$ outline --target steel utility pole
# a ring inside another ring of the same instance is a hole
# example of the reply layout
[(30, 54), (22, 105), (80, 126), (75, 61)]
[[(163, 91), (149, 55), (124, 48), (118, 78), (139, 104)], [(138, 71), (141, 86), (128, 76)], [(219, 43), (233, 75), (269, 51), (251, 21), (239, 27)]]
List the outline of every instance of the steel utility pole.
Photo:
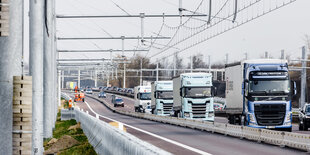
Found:
[(142, 86), (142, 57), (140, 60), (140, 86)]
[(156, 83), (158, 80), (158, 75), (159, 77), (158, 72), (159, 74), (158, 69), (158, 61), (157, 59), (156, 70)]
[(94, 81), (95, 87), (96, 89), (97, 87), (97, 70), (95, 70), (94, 73), (95, 74), (94, 77), (95, 75), (94, 79), (95, 83)]
[(307, 77), (306, 66), (307, 68), (306, 53), (306, 48), (304, 45), (302, 48), (302, 65), (301, 80), (301, 96), (300, 103), (299, 107), (302, 108), (304, 106), (305, 102), (306, 95)]
[(52, 127), (54, 116), (53, 118), (54, 109), (52, 101), (53, 97), (53, 87), (55, 87), (53, 84), (53, 76), (54, 78), (53, 71), (53, 62), (52, 64), (53, 59), (52, 42), (53, 42), (52, 33), (52, 20), (51, 22), (52, 16), (52, 1), (50, 0), (51, 1), (46, 1), (45, 5), (46, 11), (46, 26), (44, 26), (44, 40), (43, 69), (43, 91), (44, 89), (43, 96), (43, 122), (44, 124), (43, 128), (44, 134), (44, 138), (48, 138), (52, 137), (53, 133), (52, 132)]
[(43, 18), (44, 14), (43, 11), (44, 5), (44, 1), (30, 0), (30, 10), (29, 14), (30, 22), (30, 62), (30, 66), (29, 70), (33, 80), (33, 84), (32, 89), (33, 89), (32, 104), (32, 112), (33, 110), (32, 119), (32, 140), (33, 154), (37, 154), (39, 155), (43, 154), (43, 51)]
[(211, 57), (212, 56), (208, 55), (208, 63), (209, 73), (211, 73)]
[(78, 71), (78, 87), (80, 90), (80, 68)]
[(268, 52), (266, 50), (265, 54), (265, 58), (268, 59)]
[(176, 63), (177, 59), (176, 61), (177, 57), (177, 55), (176, 52), (174, 58), (173, 71), (173, 77), (177, 76), (176, 75)]
[(190, 70), (192, 71), (190, 71), (192, 74), (193, 67), (193, 63), (192, 54), (190, 57)]
[(281, 50), (281, 59), (285, 59), (285, 55), (284, 50)]
[[(126, 88), (126, 64), (124, 61), (123, 66), (124, 70), (123, 75), (123, 88)], [(124, 47), (125, 49), (124, 41), (124, 37), (121, 38), (123, 38), (122, 41), (122, 57), (125, 58), (126, 58), (124, 54), (124, 50), (125, 52)]]
[(1, 18), (0, 41), (0, 89), (0, 96), (1, 100), (0, 105), (0, 132), (0, 150), (1, 154), (13, 154), (12, 139), (13, 113), (12, 109), (13, 93), (13, 76), (22, 76), (22, 67), (21, 67), (23, 48), (23, 1), (17, 0), (10, 0), (8, 4), (7, 1), (0, 2), (2, 4), (0, 12), (1, 14)]
[(228, 64), (228, 53), (226, 53), (225, 58), (225, 64)]

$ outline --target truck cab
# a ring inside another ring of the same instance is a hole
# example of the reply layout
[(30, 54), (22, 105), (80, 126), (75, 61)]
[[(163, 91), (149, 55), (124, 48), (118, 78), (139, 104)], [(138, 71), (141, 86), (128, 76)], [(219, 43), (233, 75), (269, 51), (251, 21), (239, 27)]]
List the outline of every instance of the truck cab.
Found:
[(299, 114), (299, 130), (302, 130), (307, 131), (308, 129), (309, 127), (310, 129), (310, 104), (308, 103), (309, 104), (305, 104), (302, 108)]
[(173, 79), (173, 116), (191, 119), (197, 119), (209, 121), (214, 121), (214, 117), (213, 98), (215, 90), (212, 85), (212, 73), (184, 73), (179, 76)]
[(289, 77), (287, 60), (271, 59), (259, 59), (257, 60), (248, 60), (234, 64), (226, 65), (225, 71), (226, 79), (226, 112), (228, 115), (229, 124), (235, 124), (244, 125), (257, 128), (274, 128), (274, 129), (290, 131), (292, 130), (292, 109), (291, 100), (296, 90), (295, 83), (293, 87)]
[(151, 103), (152, 113), (158, 115), (166, 115), (164, 116), (170, 115), (171, 111), (172, 111), (173, 101), (173, 82), (171, 81), (156, 81), (151, 83)]
[(135, 105), (134, 103), (135, 112), (151, 112), (151, 86), (136, 86), (134, 89), (134, 93)]

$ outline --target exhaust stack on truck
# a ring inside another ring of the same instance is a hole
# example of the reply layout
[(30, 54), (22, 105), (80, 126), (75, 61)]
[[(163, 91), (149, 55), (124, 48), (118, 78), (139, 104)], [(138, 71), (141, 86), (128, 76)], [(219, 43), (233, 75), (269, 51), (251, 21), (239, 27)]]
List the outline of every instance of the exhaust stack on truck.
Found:
[(257, 128), (280, 128), (284, 130), (291, 131), (292, 127), (292, 110), (291, 99), (296, 91), (295, 82), (292, 87), (288, 71), (288, 65), (286, 60), (272, 59), (261, 59), (257, 60), (246, 60), (241, 62), (225, 65), (226, 91), (226, 111), (228, 118), (230, 124), (235, 124), (244, 125)]

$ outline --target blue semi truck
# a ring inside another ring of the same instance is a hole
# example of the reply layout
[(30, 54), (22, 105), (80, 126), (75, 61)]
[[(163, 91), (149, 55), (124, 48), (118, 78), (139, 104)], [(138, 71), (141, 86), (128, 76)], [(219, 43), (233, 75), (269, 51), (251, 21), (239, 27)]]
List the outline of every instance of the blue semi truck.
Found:
[(226, 106), (225, 110), (230, 124), (236, 124), (259, 128), (272, 128), (280, 130), (291, 131), (292, 129), (292, 96), (296, 94), (296, 86), (295, 82), (291, 82), (289, 75), (288, 64), (286, 60), (272, 59), (260, 59), (256, 60), (247, 60), (231, 64), (227, 64), (225, 67), (226, 93)]

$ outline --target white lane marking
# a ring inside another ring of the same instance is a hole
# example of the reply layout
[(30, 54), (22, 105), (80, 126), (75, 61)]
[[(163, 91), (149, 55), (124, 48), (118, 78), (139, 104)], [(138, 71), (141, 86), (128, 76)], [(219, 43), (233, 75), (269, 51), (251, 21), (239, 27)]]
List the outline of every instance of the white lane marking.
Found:
[(140, 129), (124, 123), (118, 121), (99, 114), (94, 111), (87, 102), (85, 102), (90, 110), (95, 114), (96, 114), (104, 118), (114, 122), (122, 123), (124, 125), (136, 130), (144, 133), (157, 138), (173, 144), (184, 148), (197, 153), (199, 154), (206, 155), (211, 155), (211, 154), (195, 148), (189, 146), (175, 141), (170, 139), (165, 138), (160, 136), (144, 130)]

